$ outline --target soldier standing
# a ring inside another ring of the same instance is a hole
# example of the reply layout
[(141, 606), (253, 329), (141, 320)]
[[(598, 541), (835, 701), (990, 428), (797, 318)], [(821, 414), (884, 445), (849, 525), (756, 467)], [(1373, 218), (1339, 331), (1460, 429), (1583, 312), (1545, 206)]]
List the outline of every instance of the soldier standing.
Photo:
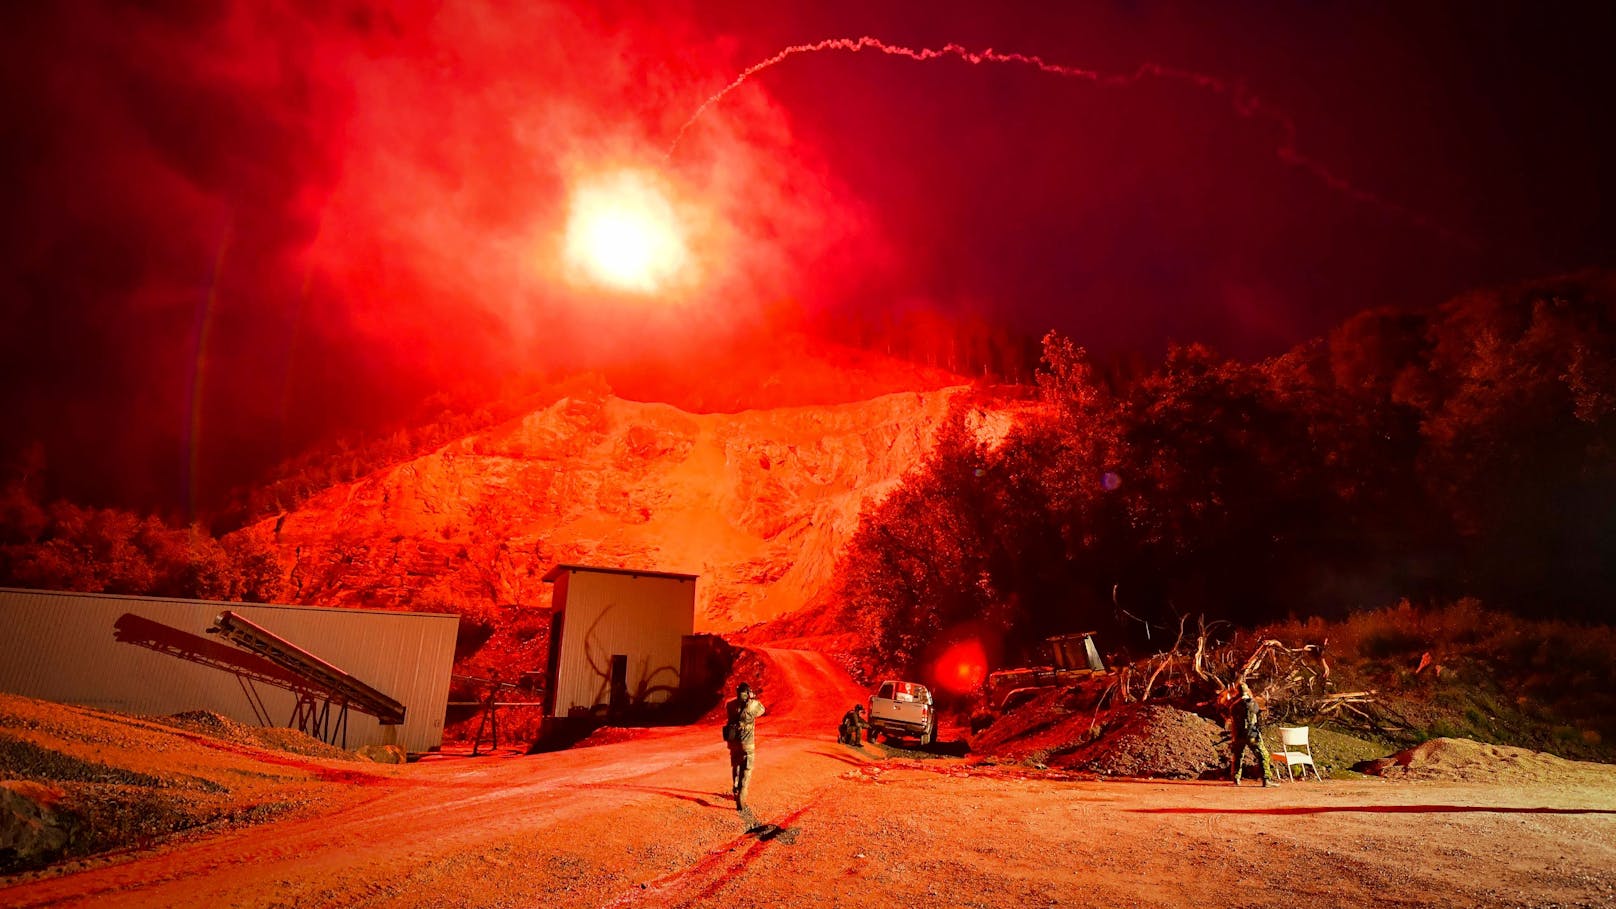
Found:
[(869, 728), (869, 724), (862, 718), (863, 706), (856, 704), (842, 718), (838, 732), (838, 742), (862, 748), (860, 730)]
[(728, 743), (732, 773), (732, 790), (738, 811), (746, 812), (748, 790), (755, 757), (755, 720), (765, 714), (764, 705), (754, 697), (749, 683), (741, 683), (737, 688), (736, 697), (726, 705), (727, 721), (724, 731), (724, 739)]
[(1245, 753), (1248, 749), (1255, 752), (1262, 772), (1262, 784), (1266, 787), (1275, 774), (1271, 758), (1263, 743), (1261, 732), (1260, 708), (1246, 681), (1238, 682), (1238, 691), (1230, 690), (1228, 728), (1231, 741), (1231, 759), (1233, 784), (1238, 786), (1241, 780)]

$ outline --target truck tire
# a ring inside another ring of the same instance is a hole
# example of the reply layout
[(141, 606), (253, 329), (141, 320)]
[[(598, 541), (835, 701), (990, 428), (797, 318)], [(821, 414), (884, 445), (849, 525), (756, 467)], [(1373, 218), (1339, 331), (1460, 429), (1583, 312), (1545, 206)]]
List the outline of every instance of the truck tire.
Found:
[(921, 733), (919, 742), (922, 747), (930, 746), (935, 740), (935, 727), (929, 727)]
[(877, 742), (878, 732), (873, 726), (867, 730), (867, 740), (871, 743)]

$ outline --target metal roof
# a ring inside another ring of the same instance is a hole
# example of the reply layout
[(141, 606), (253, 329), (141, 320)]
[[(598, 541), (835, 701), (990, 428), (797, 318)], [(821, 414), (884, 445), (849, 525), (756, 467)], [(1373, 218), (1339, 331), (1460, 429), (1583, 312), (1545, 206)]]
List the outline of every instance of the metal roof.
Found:
[(697, 579), (698, 575), (658, 571), (601, 567), (570, 564), (557, 564), (544, 575), (542, 581), (553, 584), (563, 572), (588, 572), (621, 575), (636, 577), (649, 577), (693, 581)]

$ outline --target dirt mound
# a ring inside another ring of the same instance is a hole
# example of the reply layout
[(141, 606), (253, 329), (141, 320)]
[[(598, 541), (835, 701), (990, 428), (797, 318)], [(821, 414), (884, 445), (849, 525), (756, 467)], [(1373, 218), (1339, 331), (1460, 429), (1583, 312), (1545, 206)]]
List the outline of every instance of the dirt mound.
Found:
[(248, 725), (210, 711), (196, 710), (179, 713), (159, 719), (168, 725), (232, 743), (281, 751), (307, 756), (350, 761), (361, 760), (356, 754), (321, 741), (299, 730), (282, 727), (262, 727)]
[(1488, 744), (1467, 739), (1436, 738), (1386, 758), (1359, 765), (1358, 770), (1390, 779), (1465, 782), (1551, 783), (1555, 784), (1609, 782), (1616, 781), (1616, 766), (1564, 759), (1548, 754), (1510, 746)]
[(595, 730), (571, 747), (581, 748), (615, 744), (643, 738), (651, 733), (651, 727), (636, 727), (604, 726)]
[(726, 705), (735, 695), (736, 687), (743, 682), (750, 686), (755, 696), (764, 701), (766, 709), (777, 716), (789, 712), (797, 701), (797, 693), (786, 677), (754, 648), (742, 647), (735, 650), (728, 676), (722, 684), (716, 704), (699, 719), (703, 722), (718, 722), (726, 719)]
[(1191, 712), (1160, 704), (1131, 704), (1100, 713), (1084, 703), (1083, 692), (1073, 689), (1052, 689), (1032, 694), (1029, 699), (1004, 715), (971, 741), (972, 750), (979, 754), (1101, 775), (1185, 779), (1221, 772), (1228, 766), (1221, 727)]
[(1098, 738), (1066, 753), (1052, 754), (1048, 762), (1050, 766), (1115, 776), (1193, 779), (1228, 767), (1226, 751), (1220, 744), (1223, 733), (1219, 726), (1193, 713), (1168, 706), (1147, 704), (1126, 706), (1114, 712), (1107, 718)]
[(1090, 728), (1098, 718), (1091, 704), (1086, 709), (1074, 701), (1074, 693), (1062, 688), (1051, 688), (1034, 692), (998, 717), (988, 726), (969, 740), (974, 753), (1012, 759), (1042, 762), (1049, 752), (1074, 742), (1088, 741)]

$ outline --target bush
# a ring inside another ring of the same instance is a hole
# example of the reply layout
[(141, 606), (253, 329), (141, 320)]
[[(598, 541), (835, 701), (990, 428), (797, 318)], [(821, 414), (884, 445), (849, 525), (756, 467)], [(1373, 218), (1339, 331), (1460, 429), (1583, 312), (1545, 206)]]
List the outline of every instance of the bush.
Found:
[[(1472, 598), (1446, 605), (1421, 608), (1402, 600), (1397, 605), (1354, 615), (1336, 624), (1313, 618), (1270, 625), (1259, 633), (1284, 640), (1326, 641), (1336, 690), (1377, 689), (1381, 711), (1409, 728), (1401, 735), (1412, 744), (1434, 737), (1460, 737), (1550, 750), (1568, 757), (1609, 759), (1615, 755), (1604, 744), (1616, 730), (1616, 629), (1551, 620), (1534, 620), (1490, 609)], [(1419, 675), (1413, 672), (1426, 652), (1432, 654), (1432, 665)]]

